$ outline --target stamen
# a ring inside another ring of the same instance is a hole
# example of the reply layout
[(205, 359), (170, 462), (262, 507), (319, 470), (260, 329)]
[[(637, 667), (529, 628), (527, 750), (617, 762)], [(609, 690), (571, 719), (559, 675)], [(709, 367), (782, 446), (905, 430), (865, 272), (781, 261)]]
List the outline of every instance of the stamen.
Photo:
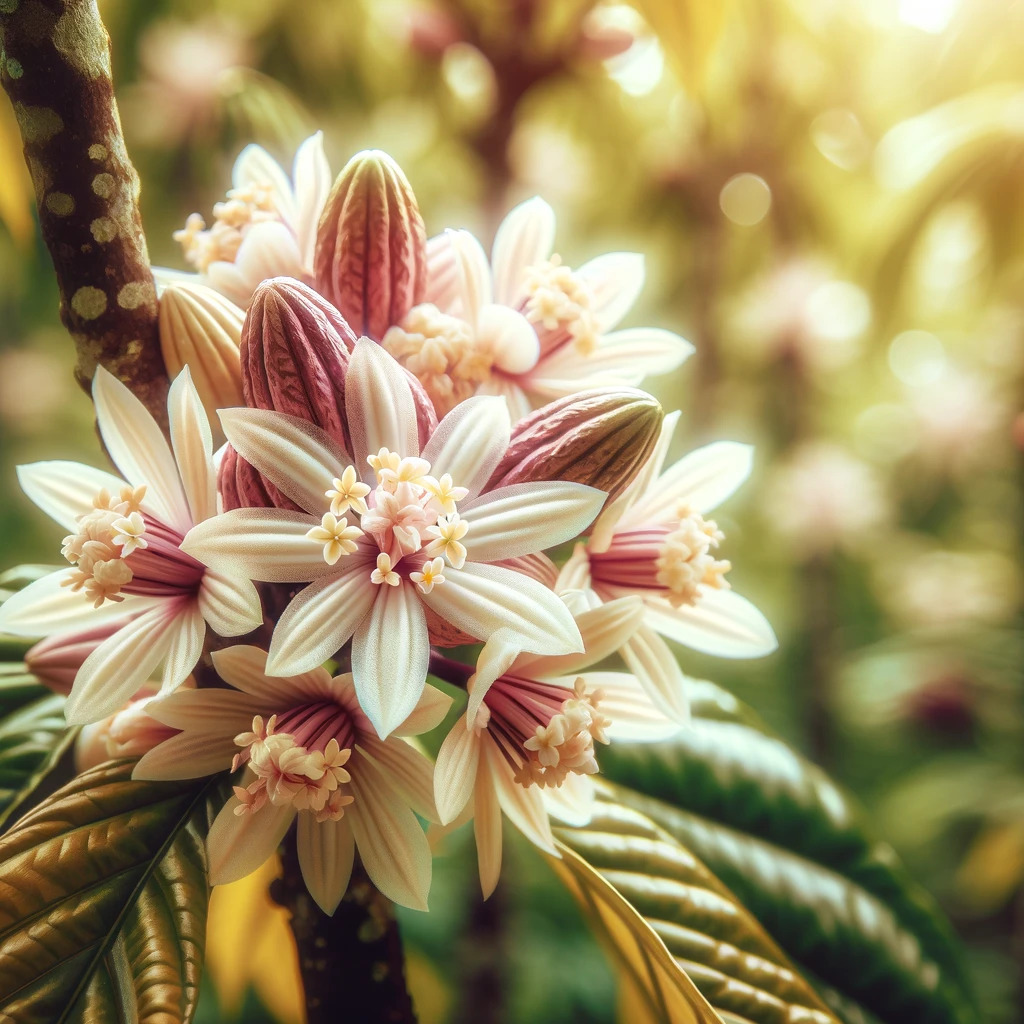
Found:
[(376, 562), (376, 567), (371, 574), (371, 582), (378, 585), (385, 584), (392, 586), (398, 586), (401, 580), (397, 572), (393, 571), (391, 559), (385, 552), (381, 552), (378, 556)]
[(418, 586), (422, 593), (427, 594), (431, 592), (434, 586), (446, 582), (443, 574), (444, 562), (442, 558), (437, 557), (423, 563), (422, 571), (415, 571), (410, 573), (410, 580)]
[(362, 516), (369, 511), (364, 497), (370, 493), (370, 487), (359, 480), (355, 468), (350, 465), (344, 471), (341, 478), (333, 478), (332, 489), (325, 492), (325, 496), (330, 500), (330, 511), (335, 516), (340, 516), (351, 508)]
[(559, 254), (553, 254), (551, 259), (528, 268), (525, 283), (527, 298), (521, 310), (534, 327), (541, 327), (549, 334), (543, 349), (548, 351), (571, 339), (576, 348), (583, 354), (591, 354), (595, 349), (600, 333), (595, 315), (592, 311), (592, 295), (586, 283), (567, 266), (563, 265)]
[(357, 550), (356, 540), (363, 535), (363, 531), (357, 527), (348, 525), (347, 517), (337, 519), (333, 513), (324, 513), (320, 526), (311, 528), (306, 534), (307, 538), (323, 545), (323, 557), (330, 566), (336, 564), (343, 555), (348, 555)]
[(718, 547), (725, 536), (714, 521), (707, 520), (684, 504), (679, 507), (679, 526), (666, 538), (662, 552), (656, 563), (658, 582), (670, 591), (668, 599), (676, 607), (696, 604), (700, 595), (699, 586), (704, 585), (717, 589), (729, 589), (729, 583), (723, 576), (732, 567), (729, 561), (716, 559), (709, 553)]
[(467, 556), (467, 548), (460, 542), (469, 530), (469, 523), (462, 520), (458, 513), (454, 512), (437, 520), (437, 524), (428, 528), (427, 534), (436, 538), (426, 547), (426, 553), (432, 557), (443, 556), (453, 568), (460, 569), (464, 566)]

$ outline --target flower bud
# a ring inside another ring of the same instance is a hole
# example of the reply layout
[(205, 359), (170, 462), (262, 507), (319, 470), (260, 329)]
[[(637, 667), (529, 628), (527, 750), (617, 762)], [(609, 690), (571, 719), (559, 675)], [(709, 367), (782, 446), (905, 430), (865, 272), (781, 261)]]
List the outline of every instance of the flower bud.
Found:
[(217, 409), (243, 405), (239, 348), (244, 312), (213, 289), (199, 283), (176, 282), (164, 288), (159, 305), (159, 334), (162, 353), (168, 374), (173, 379), (187, 363), (201, 401), (215, 433), (218, 429)]
[(398, 165), (382, 151), (367, 151), (355, 155), (341, 172), (329, 195), (319, 224), (314, 261), (315, 287), (336, 306), (357, 331), (379, 341), (390, 326), (398, 323), (413, 306), (424, 300), (426, 273), (426, 232), (411, 186)]
[(74, 755), (77, 771), (83, 772), (108, 760), (142, 756), (154, 747), (175, 735), (177, 731), (151, 718), (146, 712), (146, 707), (154, 697), (151, 691), (148, 695), (132, 701), (124, 708), (100, 722), (86, 725), (76, 739)]
[(57, 693), (69, 695), (79, 669), (86, 659), (101, 643), (127, 624), (129, 618), (119, 618), (96, 626), (71, 632), (54, 634), (40, 641), (26, 652), (24, 660), (28, 669), (41, 683)]
[(509, 448), (488, 482), (488, 489), (527, 481), (558, 480), (583, 483), (607, 492), (610, 503), (630, 484), (653, 450), (659, 434), (663, 412), (657, 400), (642, 390), (627, 388), (602, 388), (583, 392), (555, 401), (524, 418), (513, 429)]

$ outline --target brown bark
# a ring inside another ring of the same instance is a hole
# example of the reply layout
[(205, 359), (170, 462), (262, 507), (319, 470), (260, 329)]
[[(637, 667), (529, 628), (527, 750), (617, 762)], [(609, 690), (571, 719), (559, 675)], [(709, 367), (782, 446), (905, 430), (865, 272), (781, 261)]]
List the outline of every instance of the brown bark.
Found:
[(96, 366), (101, 364), (131, 388), (159, 422), (166, 422), (166, 375), (157, 332), (157, 302), (138, 205), (139, 181), (125, 148), (112, 84), (109, 41), (94, 0), (0, 0), (0, 40), (4, 49), (0, 79), (14, 106), (35, 191), (42, 236), (53, 260), (61, 296), (61, 319), (73, 338), (77, 352), (76, 378), (87, 392)]

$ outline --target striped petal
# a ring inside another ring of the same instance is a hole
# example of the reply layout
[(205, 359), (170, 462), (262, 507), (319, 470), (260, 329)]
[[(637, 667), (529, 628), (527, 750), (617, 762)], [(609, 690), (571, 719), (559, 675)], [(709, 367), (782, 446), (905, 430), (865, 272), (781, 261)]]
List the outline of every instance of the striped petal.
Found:
[(217, 514), (216, 480), (212, 462), (212, 435), (207, 417), (191, 377), (190, 371), (187, 365), (176, 377), (169, 390), (168, 399), (169, 426), (173, 450), (189, 508), (191, 523), (198, 523)]
[(78, 463), (67, 461), (46, 461), (17, 467), (17, 476), (23, 491), (41, 510), (70, 532), (77, 532), (77, 517), (92, 511), (94, 498), (103, 489), (116, 496), (124, 485), (124, 480), (109, 473)]
[(160, 694), (166, 695), (178, 688), (190, 674), (201, 656), (206, 633), (206, 623), (197, 601), (188, 601), (176, 617), (176, 622), (164, 664)]
[(382, 739), (403, 723), (417, 705), (425, 684), (429, 659), (429, 642), (425, 614), (412, 584), (382, 585), (378, 588), (364, 579), (364, 586), (377, 589), (370, 612), (355, 631), (352, 647), (352, 671), (360, 706)]
[(596, 798), (596, 789), (593, 777), (570, 773), (560, 786), (547, 788), (542, 791), (542, 797), (546, 810), (561, 821), (575, 827), (582, 827), (590, 823)]
[[(588, 690), (600, 690), (600, 711), (612, 721), (606, 731), (612, 742), (655, 742), (668, 739), (678, 734), (686, 726), (676, 718), (667, 717), (655, 704), (648, 693), (635, 676), (627, 673), (607, 672), (587, 673), (582, 677)], [(572, 680), (567, 678), (566, 683), (571, 684)]]
[(332, 917), (348, 886), (353, 865), (355, 845), (351, 828), (347, 820), (317, 822), (313, 813), (304, 812), (298, 815), (296, 843), (299, 862), (304, 882), (313, 899), (325, 914)]
[(463, 715), (455, 724), (438, 751), (434, 772), (434, 796), (441, 824), (448, 824), (456, 818), (469, 801), (475, 788), (480, 757), (481, 740), (479, 732), (466, 726), (467, 716)]
[(491, 562), (534, 553), (555, 546), (578, 536), (591, 524), (605, 501), (606, 493), (586, 485), (559, 481), (517, 483), (491, 491), (460, 510), (461, 518), (471, 525), (465, 541), (473, 562)]
[(633, 306), (643, 286), (645, 278), (644, 259), (641, 254), (624, 252), (613, 252), (596, 257), (578, 268), (577, 273), (592, 291), (592, 309), (600, 331), (606, 332), (614, 328)]
[(247, 576), (235, 574), (224, 574), (207, 568), (200, 585), (198, 599), (200, 611), (208, 624), (221, 637), (241, 636), (259, 627), (263, 621), (262, 608), (258, 591)]
[(684, 606), (677, 609), (657, 599), (648, 600), (647, 624), (670, 639), (707, 654), (730, 658), (758, 657), (769, 654), (777, 648), (777, 640), (771, 626), (760, 611), (750, 602), (733, 591), (702, 587), (696, 606)]
[(248, 144), (236, 159), (232, 174), (233, 187), (240, 190), (253, 185), (269, 188), (273, 204), (284, 221), (292, 223), (295, 217), (295, 207), (292, 184), (283, 168), (264, 148), (256, 144)]
[(556, 224), (555, 214), (550, 205), (539, 197), (533, 197), (512, 209), (503, 220), (496, 233), (491, 256), (495, 301), (506, 306), (515, 307), (520, 297), (527, 268), (543, 262), (551, 256), (554, 243)]
[(409, 741), (395, 738), (383, 741), (371, 736), (366, 736), (358, 742), (357, 752), (363, 757), (370, 759), (387, 778), (390, 785), (417, 815), (429, 821), (437, 823), (439, 819), (435, 803), (433, 784), (434, 763)]
[(431, 463), (431, 472), (436, 478), (449, 473), (455, 484), (468, 488), (469, 494), (465, 501), (471, 500), (479, 494), (508, 448), (511, 427), (507, 405), (501, 398), (492, 396), (478, 396), (459, 403), (439, 424), (422, 453), (422, 457)]
[(318, 223), (332, 184), (330, 168), (324, 152), (322, 132), (317, 132), (302, 143), (296, 153), (293, 166), (293, 176), (296, 211), (293, 225), (304, 267), (312, 268)]
[(452, 704), (452, 698), (434, 686), (427, 684), (414, 710), (395, 731), (396, 736), (416, 736), (436, 728), (445, 718)]
[[(211, 658), (218, 675), (227, 683), (246, 694), (249, 701), (256, 699), (271, 707), (277, 704), (292, 704), (298, 694), (313, 696), (328, 696), (332, 690), (332, 681), (328, 672), (319, 666), (308, 672), (287, 677), (271, 676), (266, 673), (267, 653), (260, 648), (249, 645), (237, 645), (212, 652)], [(186, 696), (182, 694), (171, 699), (182, 701)]]
[(484, 744), (484, 751), (491, 777), (501, 809), (515, 827), (533, 843), (547, 852), (557, 854), (540, 790), (538, 786), (524, 787), (514, 781), (512, 770), (497, 746), (493, 743)]
[(240, 879), (258, 869), (275, 852), (282, 841), (296, 813), (293, 807), (267, 803), (257, 812), (238, 815), (234, 813), (240, 802), (233, 796), (218, 814), (211, 827), (207, 840), (210, 881), (212, 885), (226, 884)]
[(640, 628), (621, 648), (622, 658), (648, 697), (666, 717), (683, 725), (689, 721), (689, 702), (686, 690), (686, 680), (673, 653), (654, 629), (647, 625)]
[[(239, 748), (235, 745), (231, 736), (225, 736), (220, 730), (183, 732), (162, 742), (144, 754), (133, 770), (132, 779), (152, 781), (170, 781), (200, 778), (227, 770)], [(251, 727), (251, 715), (247, 724), (243, 723), (238, 731)]]
[(350, 461), (346, 453), (322, 430), (308, 421), (270, 410), (236, 408), (221, 410), (219, 414), (225, 435), (243, 459), (249, 463), (302, 508), (318, 517), (330, 507), (325, 495), (334, 477), (340, 477)]
[(499, 879), (502, 861), (502, 818), (501, 809), (489, 772), (477, 772), (474, 793), (473, 814), (475, 839), (477, 848), (479, 874), (484, 900), (493, 893)]
[(93, 380), (92, 392), (99, 428), (106, 448), (115, 464), (134, 487), (146, 485), (147, 489), (142, 506), (163, 522), (185, 534), (192, 524), (190, 513), (174, 457), (160, 428), (140, 401), (128, 388), (102, 367), (98, 367)]

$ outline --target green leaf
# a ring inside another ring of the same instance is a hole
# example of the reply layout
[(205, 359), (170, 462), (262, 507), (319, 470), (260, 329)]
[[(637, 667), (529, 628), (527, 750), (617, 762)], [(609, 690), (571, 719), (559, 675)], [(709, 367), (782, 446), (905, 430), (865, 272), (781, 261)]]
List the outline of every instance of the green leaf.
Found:
[(740, 899), (797, 965), (884, 1022), (927, 1021), (931, 1024), (974, 1024), (978, 1018), (952, 931), (926, 893), (909, 876), (890, 847), (869, 834), (854, 803), (822, 772), (764, 730), (751, 711), (711, 683), (695, 683), (692, 691), (694, 725), (668, 744), (616, 745), (601, 758), (605, 776), (632, 789), (617, 795), (658, 824), (695, 855)]
[(643, 815), (620, 804), (613, 787), (603, 787), (591, 821), (585, 828), (558, 829), (559, 838), (594, 868), (643, 917), (717, 1012), (741, 1021), (776, 1024), (799, 1020), (803, 1024), (835, 1024), (835, 1019), (815, 992), (800, 976), (755, 919), (695, 856)]
[(82, 774), (20, 820), (0, 842), (0, 1021), (48, 1021), (54, 1024), (131, 1021), (141, 1024), (172, 1024), (190, 1021), (198, 998), (209, 891), (204, 838), (217, 807), (217, 780), (188, 785), (131, 781), (132, 762), (112, 762)]
[(0, 829), (6, 823), (59, 761), (77, 733), (67, 728), (63, 713), (64, 697), (45, 688), (20, 664), (0, 665)]

